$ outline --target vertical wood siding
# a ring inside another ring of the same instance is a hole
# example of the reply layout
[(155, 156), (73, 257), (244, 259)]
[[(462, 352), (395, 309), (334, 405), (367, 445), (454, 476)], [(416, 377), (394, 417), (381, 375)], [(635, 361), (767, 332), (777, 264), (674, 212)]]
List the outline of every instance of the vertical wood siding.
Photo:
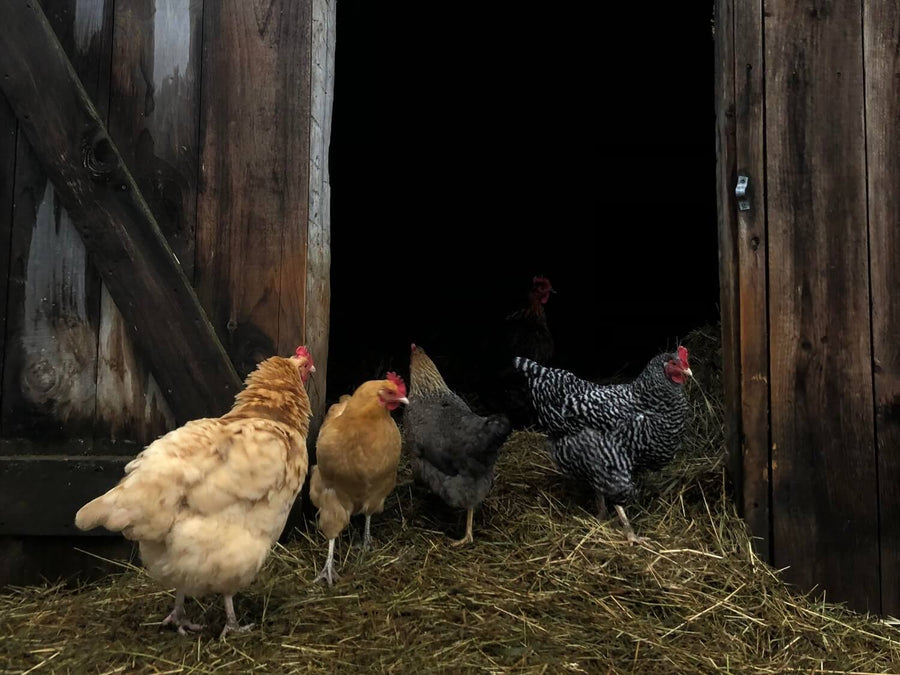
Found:
[(311, 1), (277, 0), (271, 3), (206, 3), (204, 10), (200, 185), (197, 232), (196, 285), (201, 302), (241, 376), (246, 375), (258, 361), (274, 353), (291, 353), (304, 339), (309, 173)]
[(866, 160), (868, 181), (869, 241), (872, 312), (872, 345), (879, 489), (882, 597), (884, 614), (900, 616), (900, 518), (900, 189), (900, 31), (900, 7), (895, 0), (869, 0), (864, 5), (863, 24), (866, 130)]
[[(25, 138), (20, 134), (17, 140), (15, 183), (15, 206), (13, 212), (6, 316), (7, 332), (3, 386), (3, 404), (0, 420), (4, 436), (48, 437), (63, 438), (72, 435), (91, 438), (96, 400), (97, 346), (101, 284), (97, 273), (90, 267), (82, 241)], [(89, 95), (97, 102), (102, 115), (108, 98), (109, 48), (112, 3), (92, 0), (45, 0), (41, 6)]]
[[(718, 96), (736, 109), (734, 159), (720, 157), (720, 181), (730, 180), (733, 172), (747, 172), (756, 186), (749, 211), (720, 215), (720, 241), (736, 238), (739, 258), (737, 307), (740, 362), (740, 415), (731, 424), (741, 436), (740, 508), (754, 534), (760, 538), (760, 552), (803, 590), (816, 589), (859, 610), (896, 614), (900, 606), (900, 536), (895, 525), (900, 512), (900, 329), (899, 319), (900, 203), (895, 187), (900, 179), (900, 135), (896, 129), (900, 97), (900, 9), (888, 0), (747, 3), (724, 0), (734, 14), (734, 33), (717, 33), (717, 39), (733, 40), (732, 56), (722, 47), (720, 69), (734, 68), (733, 90), (720, 80)], [(734, 283), (733, 270), (722, 266), (722, 283)]]
[[(41, 5), (125, 165), (241, 376), (272, 354), (288, 355), (301, 343), (309, 344), (318, 364), (310, 392), (315, 412), (324, 413), (330, 293), (330, 195), (328, 161), (334, 80), (335, 0), (278, 1), (266, 4), (193, 0), (43, 0)], [(71, 534), (72, 501), (110, 485), (120, 477), (122, 461), (178, 422), (178, 412), (151, 372), (149, 360), (137, 345), (134, 322), (126, 321), (95, 269), (78, 231), (60, 203), (5, 98), (0, 96), (0, 295), (5, 303), (0, 341), (0, 492), (0, 533)], [(35, 479), (60, 498), (38, 519), (17, 526), (14, 505), (27, 503)]]
[(769, 361), (767, 339), (767, 290), (766, 283), (767, 247), (766, 204), (764, 198), (766, 174), (763, 121), (763, 79), (762, 4), (757, 1), (735, 5), (735, 53), (741, 55), (734, 65), (736, 94), (736, 172), (749, 177), (749, 210), (737, 210), (737, 236), (739, 261), (741, 409), (742, 423), (742, 449), (745, 473), (742, 482), (745, 509), (744, 516), (757, 536), (757, 551), (767, 560), (771, 559), (769, 491), (770, 481), (768, 410), (769, 402)]
[[(740, 476), (742, 458), (741, 445), (739, 341), (739, 263), (736, 236), (736, 212), (734, 190), (736, 180), (735, 113), (734, 31), (735, 25), (731, 0), (716, 0), (714, 13), (716, 116), (717, 198), (720, 293), (720, 314), (722, 338), (723, 389), (726, 411), (726, 446), (729, 472), (733, 476)], [(738, 503), (743, 503), (742, 483), (738, 481), (735, 485), (735, 497)]]
[(873, 439), (871, 338), (868, 272), (864, 106), (860, 3), (782, 3), (768, 13), (765, 26), (766, 62), (766, 121), (771, 380), (773, 563), (779, 567), (791, 565), (786, 577), (807, 589), (826, 579), (834, 597), (853, 597), (856, 607), (879, 610), (877, 477)]
[(336, 23), (336, 0), (314, 0), (312, 4), (312, 34), (310, 132), (310, 160), (306, 291), (305, 304), (305, 341), (316, 360), (317, 370), (310, 382), (309, 391), (312, 409), (315, 416), (310, 438), (315, 438), (321, 420), (325, 411), (325, 384), (327, 375), (328, 329), (330, 302), (330, 255), (331, 245), (330, 232), (331, 192), (328, 166), (334, 86), (334, 55)]
[[(9, 279), (10, 243), (13, 221), (12, 217), (17, 128), (15, 116), (4, 97), (0, 96), (0, 270), (6, 270), (6, 273), (0, 273), (0, 307), (3, 311), (0, 315), (0, 412), (3, 408), (3, 367), (6, 353), (7, 291)], [(2, 422), (2, 413), (0, 413), (0, 422)]]
[[(116, 4), (110, 100), (109, 133), (132, 170), (134, 178), (188, 278), (192, 277), (196, 218), (198, 152), (197, 133), (199, 117), (199, 74), (202, 2), (145, 0)], [(121, 315), (104, 286), (99, 344), (98, 405), (99, 433), (115, 438), (123, 436), (144, 444), (172, 426), (174, 419), (163, 394), (136, 351)]]

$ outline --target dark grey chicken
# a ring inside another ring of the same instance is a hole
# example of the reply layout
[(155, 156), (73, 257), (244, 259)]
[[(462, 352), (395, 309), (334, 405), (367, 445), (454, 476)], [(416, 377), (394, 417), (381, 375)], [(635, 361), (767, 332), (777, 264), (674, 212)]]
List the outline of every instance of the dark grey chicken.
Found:
[(452, 507), (467, 509), (466, 535), (453, 545), (462, 545), (473, 541), (473, 511), (484, 499), (492, 487), (495, 463), (500, 449), (512, 431), (506, 415), (498, 414), (483, 417), (474, 413), (463, 399), (450, 390), (434, 363), (421, 348), (413, 344), (411, 348), (409, 402), (404, 411), (402, 429), (404, 447), (409, 455), (415, 479), (425, 485)]
[(548, 435), (552, 459), (561, 471), (590, 485), (596, 493), (601, 518), (605, 518), (607, 500), (613, 504), (631, 543), (644, 541), (635, 535), (623, 508), (636, 494), (634, 476), (642, 471), (660, 469), (672, 460), (680, 445), (688, 414), (688, 404), (682, 385), (691, 374), (686, 347), (679, 347), (676, 354), (665, 353), (655, 356), (635, 379), (629, 383), (602, 385), (584, 380), (565, 370), (545, 367), (525, 358), (514, 358), (514, 367), (524, 374), (540, 425)]

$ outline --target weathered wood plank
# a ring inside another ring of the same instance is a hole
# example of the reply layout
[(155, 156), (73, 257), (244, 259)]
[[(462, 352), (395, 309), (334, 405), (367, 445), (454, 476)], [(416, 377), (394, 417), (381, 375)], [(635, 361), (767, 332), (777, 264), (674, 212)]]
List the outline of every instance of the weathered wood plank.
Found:
[(8, 438), (0, 439), (0, 456), (8, 457), (25, 456), (49, 456), (53, 455), (79, 457), (89, 457), (93, 455), (126, 456), (134, 456), (143, 449), (144, 445), (127, 440), (97, 439), (70, 437), (48, 440), (37, 440), (21, 438)]
[(122, 571), (122, 563), (140, 564), (137, 545), (119, 535), (104, 537), (40, 537), (0, 536), (0, 588), (11, 585), (20, 586), (41, 584), (61, 580), (74, 583), (83, 583), (96, 580)]
[[(109, 131), (188, 278), (192, 277), (196, 217), (198, 141), (200, 39), (202, 4), (200, 0), (172, 2), (140, 1), (116, 4), (110, 101)], [(98, 435), (125, 436), (146, 443), (173, 425), (173, 416), (143, 359), (136, 353), (123, 318), (104, 287), (100, 330), (98, 388)]]
[(742, 513), (755, 538), (756, 552), (767, 561), (771, 560), (769, 393), (769, 374), (766, 273), (765, 162), (763, 144), (763, 100), (762, 3), (740, 3), (735, 3), (735, 54), (734, 69), (736, 112), (736, 173), (732, 187), (733, 192), (740, 174), (749, 177), (748, 210), (737, 210), (737, 242), (739, 264), (740, 388), (742, 431), (741, 441), (744, 473), (742, 479)]
[[(307, 440), (311, 464), (315, 457), (315, 444), (326, 408), (326, 393), (330, 313), (331, 215), (331, 193), (328, 161), (332, 122), (334, 82), (336, 11), (336, 0), (312, 0), (312, 27), (311, 66), (309, 219), (308, 224), (304, 341), (315, 358), (317, 371), (310, 379), (309, 392), (313, 415)], [(296, 502), (284, 531), (288, 532), (304, 518), (315, 518), (316, 509), (309, 499), (307, 482)]]
[(39, 7), (33, 3), (0, 0), (0, 10), (6, 18), (0, 25), (0, 66), (3, 88), (24, 132), (57, 189), (112, 295), (173, 408), (177, 422), (227, 410), (242, 384), (210, 325), (190, 285), (123, 162)]
[[(74, 526), (74, 515), (82, 505), (114, 486), (124, 474), (124, 466), (131, 458), (126, 456), (94, 456), (87, 457), (55, 456), (0, 456), (0, 535), (79, 535), (83, 533)], [(105, 528), (99, 528), (89, 534), (96, 536), (111, 535)]]
[(98, 347), (97, 402), (94, 437), (97, 441), (107, 438), (118, 440), (132, 440), (146, 444), (176, 425), (176, 417), (151, 371), (145, 358), (140, 355), (130, 334), (128, 322), (123, 318), (105, 284), (102, 289), (100, 310), (101, 314)]
[[(17, 127), (15, 117), (4, 96), (0, 95), (0, 374), (2, 374), (6, 350), (7, 291), (9, 276), (9, 260), (13, 221), (13, 204)], [(2, 378), (0, 378), (0, 411), (3, 404), (3, 393)], [(3, 417), (0, 413), (0, 435), (3, 434)]]
[(109, 122), (109, 132), (134, 178), (163, 233), (189, 279), (193, 278), (198, 165), (199, 77), (203, 0), (135, 0), (127, 3), (117, 3), (115, 10)]
[(200, 195), (198, 205), (196, 284), (201, 301), (241, 375), (245, 375), (261, 360), (275, 353), (288, 354), (304, 339), (306, 284), (310, 138), (310, 97), (311, 1), (274, 0), (268, 3), (207, 3), (204, 9)]
[(331, 194), (328, 162), (331, 130), (334, 82), (334, 60), (336, 17), (336, 0), (312, 0), (312, 51), (311, 66), (309, 218), (307, 228), (307, 255), (304, 339), (316, 361), (317, 368), (310, 385), (310, 397), (316, 430), (325, 413), (330, 301), (330, 252)]
[(872, 309), (873, 360), (880, 508), (881, 570), (883, 613), (894, 616), (900, 615), (900, 510), (900, 192), (896, 189), (900, 181), (900, 129), (897, 124), (900, 107), (900, 6), (893, 0), (868, 0), (864, 5), (864, 32), (866, 87), (866, 132)]
[(867, 235), (862, 24), (861, 3), (816, 2), (810, 3), (766, 3), (765, 57), (770, 353), (774, 565), (789, 568), (784, 576), (805, 590), (815, 586), (858, 610), (879, 611), (878, 491), (875, 456)]
[[(63, 207), (29, 143), (19, 135), (15, 205), (11, 245), (11, 269), (8, 314), (8, 359), (4, 374), (3, 428), (6, 435), (35, 436), (77, 434), (90, 435), (94, 420), (96, 389), (97, 335), (99, 320), (100, 279), (90, 266), (87, 253), (67, 211)], [(112, 3), (83, 0), (44, 0), (48, 20), (89, 95), (104, 105), (108, 98), (109, 41)]]
[(78, 435), (90, 437), (93, 429), (96, 392), (96, 351), (99, 302), (99, 283), (89, 272), (87, 253), (68, 213), (28, 147), (22, 144), (18, 155), (16, 202), (12, 237), (8, 324), (9, 341), (4, 372), (3, 425), (5, 435), (31, 437)]
[(722, 347), (723, 386), (726, 414), (726, 444), (729, 472), (734, 486), (736, 503), (743, 509), (743, 472), (741, 442), (739, 296), (738, 292), (739, 266), (737, 243), (737, 208), (734, 198), (734, 186), (736, 178), (734, 48), (734, 27), (733, 0), (716, 0), (714, 11), (716, 127), (718, 250), (720, 297), (720, 312)]

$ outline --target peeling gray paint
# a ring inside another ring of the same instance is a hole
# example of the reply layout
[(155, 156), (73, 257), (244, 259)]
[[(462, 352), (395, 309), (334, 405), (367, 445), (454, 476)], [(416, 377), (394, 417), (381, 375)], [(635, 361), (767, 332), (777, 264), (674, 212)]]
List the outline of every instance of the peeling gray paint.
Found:
[(67, 212), (59, 205), (52, 185), (48, 182), (36, 215), (29, 251), (26, 275), (23, 329), (21, 339), (24, 359), (21, 377), (21, 389), (25, 398), (36, 405), (47, 407), (61, 421), (72, 419), (90, 419), (93, 415), (95, 386), (93, 363), (96, 347), (96, 338), (88, 319), (85, 286), (86, 252), (82, 241)]
[(77, 49), (83, 53), (88, 51), (93, 37), (102, 31), (105, 8), (105, 0), (77, 0), (75, 7), (74, 37)]
[(191, 41), (190, 0), (157, 0), (154, 18), (154, 51), (153, 76), (155, 89), (159, 91), (166, 80), (173, 80), (185, 74), (189, 62)]

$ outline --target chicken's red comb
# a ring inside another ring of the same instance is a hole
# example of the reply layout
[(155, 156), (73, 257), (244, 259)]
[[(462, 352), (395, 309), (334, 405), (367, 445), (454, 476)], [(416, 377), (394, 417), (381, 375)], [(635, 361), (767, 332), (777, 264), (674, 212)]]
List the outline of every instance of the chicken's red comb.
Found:
[(405, 397), (407, 393), (406, 386), (403, 379), (399, 375), (392, 371), (387, 373), (386, 379), (393, 383), (397, 387), (398, 393), (401, 397)]
[(678, 346), (678, 356), (680, 360), (684, 365), (685, 367), (689, 367), (688, 356), (688, 350), (683, 346)]
[(297, 347), (295, 354), (298, 358), (303, 358), (307, 359), (312, 364), (312, 359), (311, 355), (306, 346), (302, 345)]

